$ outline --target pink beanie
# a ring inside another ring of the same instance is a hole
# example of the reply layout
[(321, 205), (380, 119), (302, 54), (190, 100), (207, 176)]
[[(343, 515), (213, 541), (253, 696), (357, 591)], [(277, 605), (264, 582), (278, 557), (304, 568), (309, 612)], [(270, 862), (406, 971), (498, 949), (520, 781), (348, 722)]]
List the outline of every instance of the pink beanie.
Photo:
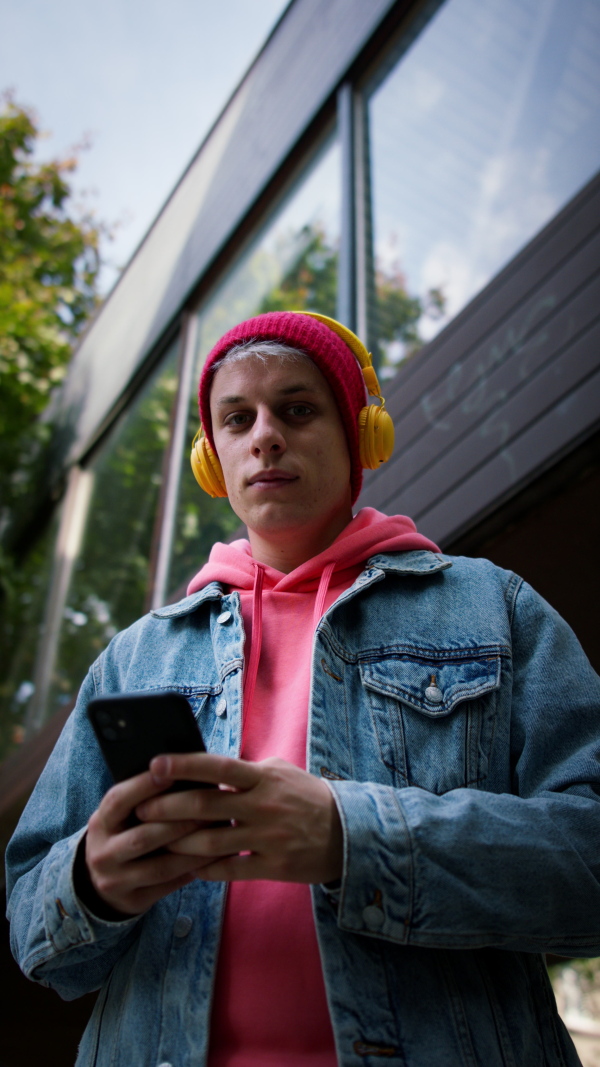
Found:
[(199, 384), (199, 404), (200, 418), (207, 438), (215, 452), (210, 411), (210, 391), (214, 364), (235, 345), (255, 340), (271, 340), (285, 343), (306, 353), (318, 367), (332, 389), (345, 429), (351, 461), (352, 504), (357, 500), (362, 484), (362, 468), (360, 460), (358, 432), (358, 415), (367, 402), (365, 385), (361, 369), (355, 356), (343, 340), (325, 324), (308, 316), (292, 312), (269, 312), (245, 321), (228, 331), (211, 350), (204, 365)]

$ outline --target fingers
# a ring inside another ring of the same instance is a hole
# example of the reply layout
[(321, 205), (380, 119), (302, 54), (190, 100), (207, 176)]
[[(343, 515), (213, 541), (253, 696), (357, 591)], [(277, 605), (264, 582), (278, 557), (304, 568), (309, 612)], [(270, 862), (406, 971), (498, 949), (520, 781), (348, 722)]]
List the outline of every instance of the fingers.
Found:
[(230, 856), (251, 850), (250, 839), (253, 833), (246, 827), (238, 827), (229, 826), (221, 828), (207, 828), (193, 831), (179, 838), (169, 845), (169, 852), (178, 855), (194, 856), (212, 861), (215, 857)]
[(148, 771), (144, 773), (116, 784), (105, 794), (96, 813), (106, 832), (113, 833), (120, 829), (127, 821), (131, 813), (138, 804), (151, 797), (155, 796), (171, 783), (166, 778), (159, 786)]
[(148, 909), (152, 904), (174, 890), (192, 881), (197, 876), (199, 863), (197, 858), (175, 856), (167, 853), (123, 866), (96, 871), (93, 880), (94, 889), (104, 901), (119, 912), (128, 915), (137, 915)]
[(244, 794), (218, 789), (198, 789), (160, 795), (145, 801), (135, 808), (137, 817), (144, 821), (160, 822), (170, 820), (192, 820), (211, 823), (226, 821), (240, 817), (244, 805), (239, 803)]
[[(154, 865), (165, 857), (147, 856), (147, 852), (165, 846), (170, 857), (189, 864), (205, 880), (267, 879), (310, 883), (329, 882), (340, 876), (343, 865), (343, 833), (333, 794), (323, 781), (293, 765), (274, 758), (255, 764), (205, 753), (160, 756), (151, 762), (151, 786), (145, 774), (127, 784), (128, 790), (115, 791), (105, 818), (118, 823), (134, 797), (140, 798), (135, 808), (143, 826), (126, 829), (121, 822), (107, 845), (95, 853), (96, 873), (106, 860), (122, 872), (129, 865), (138, 872), (130, 883), (129, 871), (120, 884), (127, 887), (129, 901), (149, 880), (169, 881), (168, 871)], [(220, 785), (219, 789), (192, 789), (174, 793), (161, 792), (174, 778)]]
[(110, 838), (110, 852), (111, 860), (116, 863), (126, 863), (172, 844), (179, 838), (189, 835), (198, 829), (197, 822), (190, 820), (177, 821), (142, 823)]
[(162, 755), (151, 761), (150, 770), (155, 782), (162, 785), (166, 782), (176, 779), (204, 782), (216, 785), (223, 784), (242, 790), (251, 789), (260, 779), (261, 775), (259, 765), (223, 756), (205, 753), (194, 753), (190, 754)]
[[(262, 858), (253, 854), (248, 855), (238, 855), (227, 857), (221, 857), (206, 864), (195, 876), (206, 881), (232, 881), (259, 880), (265, 879), (265, 873), (264, 862)], [(290, 880), (283, 877), (278, 879), (275, 874), (271, 873), (270, 880), (279, 880), (283, 881)]]

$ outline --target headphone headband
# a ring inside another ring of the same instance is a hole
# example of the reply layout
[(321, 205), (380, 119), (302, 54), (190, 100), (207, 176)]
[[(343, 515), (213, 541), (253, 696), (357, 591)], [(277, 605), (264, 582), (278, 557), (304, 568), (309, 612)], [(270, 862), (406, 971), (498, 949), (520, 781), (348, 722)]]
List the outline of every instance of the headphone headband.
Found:
[(358, 336), (348, 328), (335, 319), (315, 312), (305, 311), (296, 311), (295, 314), (301, 314), (315, 319), (321, 322), (333, 331), (343, 340), (353, 353), (361, 366), (366, 387), (370, 395), (383, 400), (376, 372), (373, 366), (372, 356)]

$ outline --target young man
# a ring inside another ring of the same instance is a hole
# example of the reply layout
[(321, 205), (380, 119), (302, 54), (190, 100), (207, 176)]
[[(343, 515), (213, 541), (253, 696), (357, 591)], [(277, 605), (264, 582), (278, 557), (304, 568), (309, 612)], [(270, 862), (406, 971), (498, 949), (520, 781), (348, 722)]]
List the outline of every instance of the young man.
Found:
[[(598, 761), (599, 682), (568, 626), (519, 578), (485, 561), (445, 557), (405, 519), (365, 509), (352, 518), (364, 465), (386, 456), (385, 418), (366, 404), (365, 384), (379, 392), (360, 341), (338, 324), (297, 312), (259, 316), (227, 333), (208, 356), (199, 389), (203, 436), (193, 455), (204, 486), (228, 496), (250, 539), (216, 547), (181, 602), (156, 611), (116, 637), (91, 669), (76, 707), (23, 815), (7, 856), (14, 951), (25, 973), (70, 997), (102, 988), (80, 1050), (78, 1065), (253, 1067), (280, 1064), (303, 1067), (389, 1063), (404, 1067), (564, 1067), (579, 1061), (557, 1013), (541, 953), (600, 955), (600, 773)], [(175, 689), (190, 698), (210, 754), (157, 757), (147, 773), (112, 787), (84, 711), (93, 694)], [(220, 785), (219, 790), (163, 791), (177, 777)]]

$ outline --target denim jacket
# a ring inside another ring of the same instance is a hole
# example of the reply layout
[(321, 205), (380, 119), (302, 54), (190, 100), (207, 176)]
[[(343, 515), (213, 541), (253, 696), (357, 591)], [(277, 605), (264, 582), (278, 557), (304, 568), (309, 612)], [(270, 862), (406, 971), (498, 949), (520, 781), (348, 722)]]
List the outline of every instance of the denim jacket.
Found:
[[(600, 684), (569, 627), (524, 581), (488, 562), (420, 551), (376, 556), (322, 618), (315, 633), (306, 767), (329, 781), (339, 807), (346, 846), (340, 890), (312, 886), (314, 913), (339, 1064), (349, 1067), (386, 1063), (401, 1067), (563, 1067), (580, 1062), (557, 1012), (541, 954), (600, 955)], [(85, 706), (92, 694), (174, 688), (189, 697), (209, 750), (236, 756), (240, 751), (244, 638), (239, 597), (214, 583), (179, 603), (154, 612), (118, 635), (89, 671), (77, 704), (22, 816), (8, 851), (8, 886), (13, 950), (25, 974), (71, 999), (91, 990), (101, 990), (79, 1051), (78, 1067), (199, 1067), (206, 1062), (212, 990), (227, 885), (197, 880), (157, 903), (145, 915), (118, 923), (99, 920), (80, 903), (73, 888), (73, 861), (87, 819), (111, 783), (86, 718)]]

